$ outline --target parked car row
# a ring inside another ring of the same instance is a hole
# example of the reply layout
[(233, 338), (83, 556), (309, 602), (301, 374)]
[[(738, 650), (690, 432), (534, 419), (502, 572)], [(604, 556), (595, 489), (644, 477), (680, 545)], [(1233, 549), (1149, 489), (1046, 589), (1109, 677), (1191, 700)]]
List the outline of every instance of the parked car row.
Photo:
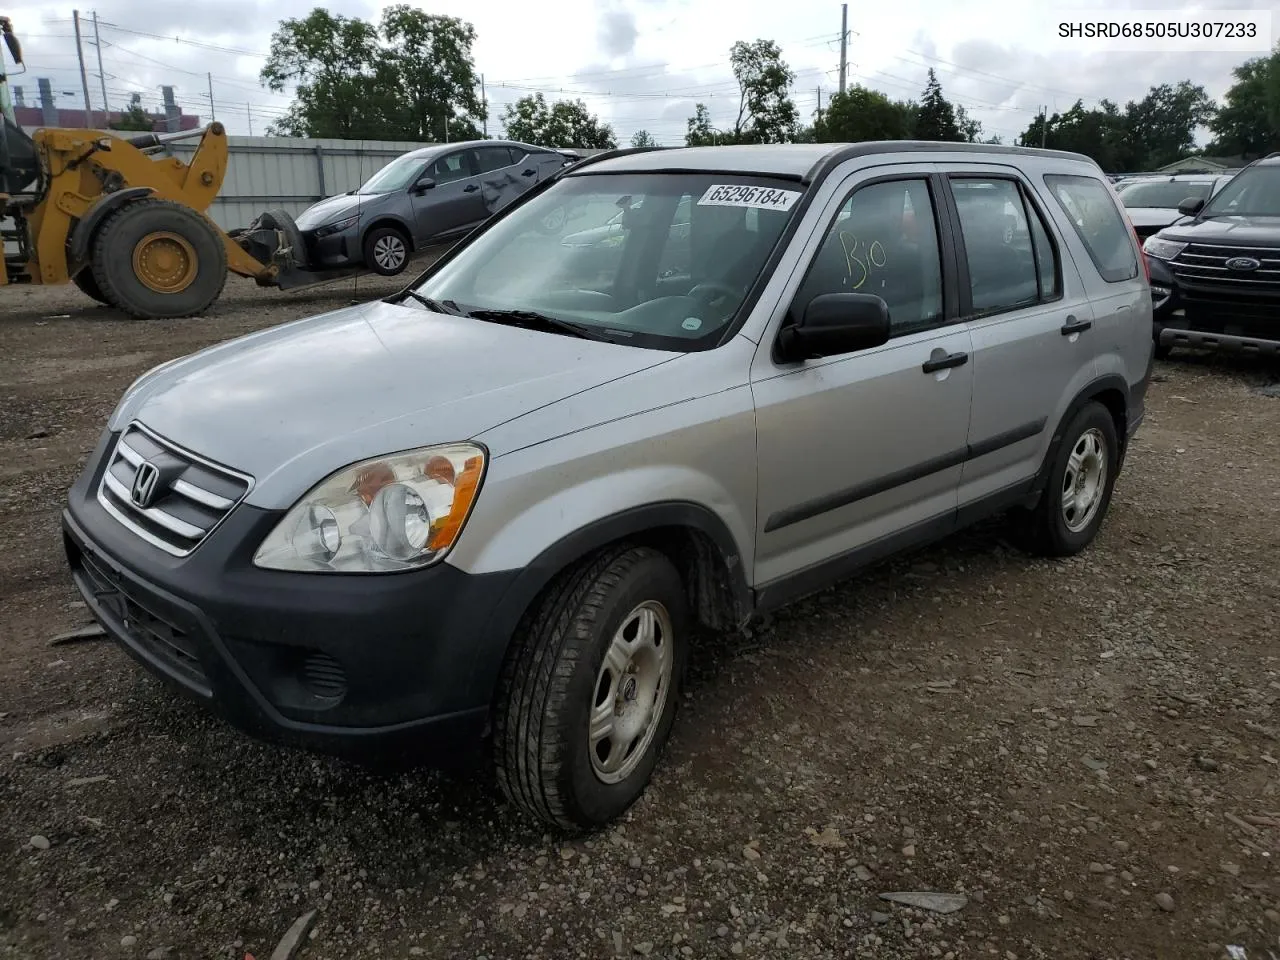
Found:
[[(1175, 346), (1222, 348), (1280, 356), (1280, 153), (1258, 160), (1223, 182), (1199, 185), (1195, 193), (1181, 183), (1174, 189), (1163, 192), (1163, 198), (1186, 188), (1189, 194), (1178, 203), (1175, 220), (1147, 237), (1143, 245), (1151, 276), (1157, 356), (1167, 356)], [(1156, 189), (1140, 183), (1118, 192), (1122, 200), (1156, 193)]]

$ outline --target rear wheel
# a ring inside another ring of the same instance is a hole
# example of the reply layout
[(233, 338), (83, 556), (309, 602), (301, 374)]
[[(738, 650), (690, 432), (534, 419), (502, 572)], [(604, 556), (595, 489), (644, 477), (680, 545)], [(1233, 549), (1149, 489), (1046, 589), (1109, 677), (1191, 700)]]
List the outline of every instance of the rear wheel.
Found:
[(219, 297), (227, 276), (227, 254), (215, 229), (204, 216), (183, 205), (164, 200), (146, 199), (135, 201), (112, 213), (96, 232), (90, 262), (93, 279), (106, 301), (139, 319), (186, 317), (202, 313)]
[(566, 831), (602, 826), (618, 817), (638, 799), (648, 783), (674, 721), (689, 628), (684, 589), (677, 571), (666, 557), (652, 549), (623, 547), (609, 550), (565, 573), (546, 593), (516, 637), (504, 667), (495, 712), (494, 750), (498, 781), (508, 799), (528, 815)]
[(102, 304), (110, 304), (102, 292), (94, 278), (91, 268), (85, 267), (73, 276), (72, 281), (81, 291), (92, 299)]
[(365, 266), (380, 275), (393, 276), (402, 272), (408, 264), (410, 251), (407, 237), (399, 229), (389, 226), (378, 226), (368, 232), (363, 243), (363, 257)]
[(1035, 554), (1052, 557), (1072, 556), (1088, 546), (1096, 536), (1108, 509), (1120, 463), (1116, 425), (1109, 410), (1099, 402), (1089, 402), (1071, 418), (1051, 466), (1047, 483), (1039, 502), (1032, 510), (1017, 516), (1015, 531), (1021, 547)]

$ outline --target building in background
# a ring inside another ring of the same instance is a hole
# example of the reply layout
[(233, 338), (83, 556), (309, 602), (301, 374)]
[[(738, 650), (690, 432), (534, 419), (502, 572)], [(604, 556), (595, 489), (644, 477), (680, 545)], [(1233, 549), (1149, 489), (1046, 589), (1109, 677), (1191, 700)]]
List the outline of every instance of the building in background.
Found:
[(175, 132), (199, 128), (202, 124), (199, 116), (184, 113), (174, 98), (172, 85), (162, 87), (164, 111), (147, 111), (142, 109), (139, 95), (135, 94), (131, 106), (134, 110), (112, 110), (106, 114), (100, 109), (94, 109), (88, 116), (83, 108), (57, 107), (51, 81), (41, 77), (37, 81), (38, 96), (34, 104), (29, 100), (29, 88), (18, 86), (13, 87), (14, 110), (18, 125), (28, 134), (41, 127), (56, 127), (82, 129), (107, 129), (132, 117), (142, 116), (151, 121), (154, 132)]

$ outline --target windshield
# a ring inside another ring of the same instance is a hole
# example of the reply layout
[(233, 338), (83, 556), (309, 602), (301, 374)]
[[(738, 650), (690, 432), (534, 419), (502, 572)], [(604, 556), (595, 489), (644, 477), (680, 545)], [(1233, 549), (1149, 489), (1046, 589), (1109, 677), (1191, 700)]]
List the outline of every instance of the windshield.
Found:
[(366, 181), (356, 192), (363, 195), (387, 193), (408, 188), (415, 181), (426, 164), (422, 158), (410, 156), (402, 156), (385, 166)]
[(580, 326), (607, 340), (660, 349), (687, 350), (711, 346), (733, 320), (781, 236), (802, 192), (797, 184), (754, 176), (726, 174), (641, 173), (633, 174), (588, 174), (563, 178), (501, 219), (416, 288), (418, 294), (462, 311), (532, 311)]
[(1123, 203), (1127, 208), (1161, 208), (1176, 209), (1185, 199), (1206, 199), (1210, 194), (1211, 181), (1152, 181), (1127, 184), (1120, 188), (1118, 192)]
[(1280, 217), (1280, 165), (1252, 166), (1238, 174), (1212, 198), (1200, 214), (1201, 218), (1228, 216)]

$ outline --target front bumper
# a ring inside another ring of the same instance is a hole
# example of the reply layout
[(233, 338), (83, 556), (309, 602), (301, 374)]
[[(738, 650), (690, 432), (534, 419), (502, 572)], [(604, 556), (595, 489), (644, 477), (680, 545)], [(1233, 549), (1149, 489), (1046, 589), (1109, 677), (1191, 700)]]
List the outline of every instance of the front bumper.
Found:
[(241, 504), (188, 557), (171, 557), (144, 542), (104, 511), (94, 495), (105, 463), (106, 438), (73, 489), (63, 516), (64, 544), (73, 579), (93, 615), (115, 641), (150, 672), (252, 736), (361, 760), (397, 755), (421, 762), (448, 762), (476, 749), (484, 732), (497, 674), (520, 612), (504, 602), (516, 572), (473, 576), (445, 563), (422, 570), (390, 575), (315, 575), (263, 570), (252, 566), (253, 551), (282, 515)]
[(303, 230), (302, 235), (307, 257), (307, 267), (312, 270), (325, 269), (337, 269), (361, 265), (363, 261), (359, 229), (357, 225), (333, 235), (317, 237), (315, 230)]
[(1176, 277), (1165, 261), (1149, 257), (1153, 295), (1154, 339), (1162, 345), (1195, 347), (1228, 351), (1280, 355), (1280, 299), (1264, 296), (1243, 297), (1236, 291), (1200, 284), (1190, 289)]

